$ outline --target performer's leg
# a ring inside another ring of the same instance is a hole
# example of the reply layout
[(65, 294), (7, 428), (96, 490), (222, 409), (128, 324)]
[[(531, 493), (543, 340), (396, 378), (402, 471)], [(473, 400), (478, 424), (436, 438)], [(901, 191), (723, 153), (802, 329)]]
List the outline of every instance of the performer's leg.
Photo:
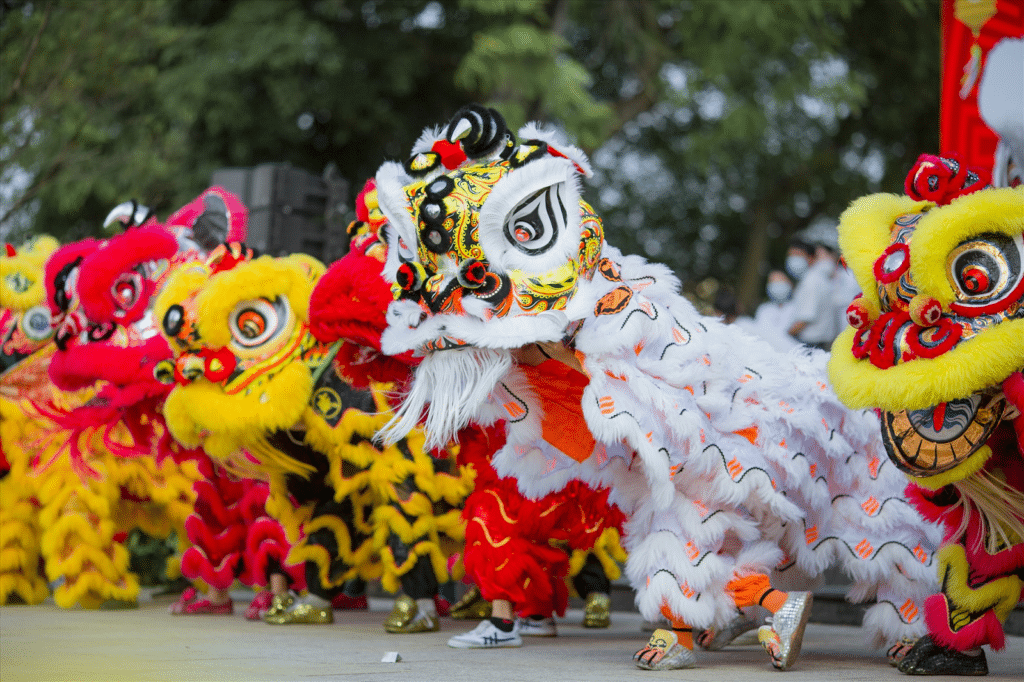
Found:
[(602, 564), (593, 553), (588, 553), (584, 564), (580, 571), (573, 578), (573, 586), (579, 596), (585, 600), (584, 615), (582, 626), (589, 628), (607, 628), (610, 624), (610, 600), (611, 582), (606, 574)]
[(346, 576), (353, 572), (352, 560), (357, 555), (351, 548), (360, 546), (369, 540), (355, 528), (353, 502), (347, 498), (340, 503), (333, 500), (324, 500), (317, 503), (312, 519), (307, 526), (314, 528), (293, 551), (306, 558), (304, 565), (305, 578), (308, 595), (302, 598), (293, 600), (290, 596), (284, 601), (292, 604), (280, 604), (284, 610), (277, 611), (278, 602), (276, 598), (271, 609), (264, 618), (265, 622), (276, 624), (302, 623), (307, 624), (324, 624), (333, 622), (332, 599), (343, 591)]
[(757, 574), (734, 579), (727, 586), (732, 593), (738, 608), (755, 605), (762, 606), (772, 613), (772, 624), (761, 626), (758, 632), (758, 639), (769, 654), (773, 665), (780, 670), (788, 669), (796, 660), (799, 655), (804, 631), (809, 617), (813, 598), (810, 592), (783, 592), (772, 587), (768, 575)]
[(667, 606), (662, 608), (662, 613), (669, 621), (671, 629), (656, 629), (645, 647), (635, 653), (634, 658), (638, 667), (647, 670), (667, 670), (693, 667), (696, 663), (696, 658), (693, 652), (693, 637), (692, 628), (682, 618), (675, 616)]
[[(902, 673), (920, 675), (984, 675), (989, 670), (982, 646), (987, 644), (994, 650), (1002, 649), (1005, 644), (1003, 624), (1024, 592), (1024, 581), (1014, 574), (992, 575), (985, 576), (973, 566), (963, 544), (951, 543), (941, 548), (937, 555), (942, 592), (929, 596), (925, 601), (925, 618), (929, 633), (916, 643), (896, 668)], [(986, 566), (979, 558), (987, 558), (985, 550), (979, 545), (973, 558), (978, 566)]]
[(434, 599), (438, 591), (438, 582), (430, 558), (426, 556), (420, 556), (412, 568), (400, 577), (404, 595), (396, 600), (393, 610), (384, 623), (385, 630), (392, 633), (432, 632), (439, 630), (439, 620)]
[(289, 578), (284, 572), (274, 572), (270, 574), (268, 582), (270, 590), (273, 595), (284, 595), (288, 593), (289, 589)]

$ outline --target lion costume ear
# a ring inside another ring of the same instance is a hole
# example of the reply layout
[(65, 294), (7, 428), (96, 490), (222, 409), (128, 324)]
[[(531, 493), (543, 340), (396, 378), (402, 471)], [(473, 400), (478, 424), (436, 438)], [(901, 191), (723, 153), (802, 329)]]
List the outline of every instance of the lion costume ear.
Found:
[(553, 128), (541, 126), (537, 123), (532, 122), (526, 124), (518, 133), (520, 139), (524, 140), (521, 146), (531, 145), (538, 146), (540, 142), (546, 147), (545, 152), (553, 157), (565, 158), (573, 162), (577, 172), (584, 177), (593, 177), (593, 171), (586, 154), (579, 148), (566, 142), (561, 134)]
[(323, 263), (309, 255), (301, 253), (297, 253), (286, 257), (285, 260), (292, 262), (299, 266), (304, 273), (309, 283), (315, 285), (326, 272), (326, 268)]
[(168, 218), (167, 223), (168, 227), (187, 227), (191, 232), (192, 238), (208, 253), (224, 242), (241, 242), (245, 240), (247, 231), (248, 210), (236, 195), (219, 186), (212, 186), (188, 204), (182, 207)]

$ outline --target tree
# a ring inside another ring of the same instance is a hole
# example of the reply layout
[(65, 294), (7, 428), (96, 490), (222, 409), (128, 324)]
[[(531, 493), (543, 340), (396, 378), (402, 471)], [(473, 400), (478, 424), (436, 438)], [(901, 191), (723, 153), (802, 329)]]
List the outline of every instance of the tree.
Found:
[[(939, 9), (923, 2), (886, 3), (779, 0), (769, 3), (664, 3), (651, 15), (633, 11), (653, 45), (631, 57), (612, 21), (594, 22), (604, 29), (580, 42), (579, 55), (591, 55), (590, 70), (598, 75), (594, 89), (605, 93), (650, 91), (653, 104), (636, 115), (596, 155), (602, 208), (610, 241), (667, 263), (686, 279), (714, 278), (736, 284), (739, 301), (750, 311), (759, 296), (769, 261), (779, 266), (789, 237), (818, 218), (835, 219), (851, 200), (867, 192), (901, 187), (903, 175), (919, 153), (938, 149)], [(656, 87), (642, 80), (656, 68)]]
[(282, 161), (317, 172), (333, 161), (354, 185), (370, 175), (384, 156), (401, 157), (422, 128), (469, 101), (453, 87), (454, 72), (471, 39), (460, 20), (445, 30), (444, 19), (461, 16), (455, 2), (354, 3), (335, 0), (297, 3), (272, 0), (99, 0), (91, 2), (8, 3), (2, 30), (0, 60), (4, 125), (0, 142), (0, 175), (7, 182), (30, 179), (0, 210), (0, 231), (16, 233), (16, 218), (31, 216), (31, 228), (71, 238), (95, 233), (110, 207), (133, 196), (165, 215), (201, 192), (215, 168)]
[(770, 259), (780, 264), (788, 237), (817, 220), (835, 219), (851, 199), (870, 191), (899, 186), (903, 174), (920, 152), (937, 150), (939, 9), (922, 0), (883, 4), (861, 0), (798, 0), (698, 2), (667, 0), (556, 0), (549, 2), (481, 0), (466, 4), (507, 19), (479, 32), (456, 75), (462, 85), (481, 92), (515, 124), (532, 117), (552, 117), (592, 153), (599, 170), (597, 204), (611, 242), (668, 263), (685, 278), (713, 277), (737, 284), (739, 299), (749, 311), (758, 297)]
[[(4, 86), (0, 95), (0, 183), (20, 189), (1, 210), (0, 226), (26, 214), (20, 211), (28, 206), (36, 207), (36, 227), (43, 231), (56, 227), (57, 233), (74, 233), (72, 224), (61, 225), (65, 217), (81, 212), (94, 216), (124, 199), (132, 188), (154, 189), (161, 179), (177, 175), (188, 165), (186, 150), (172, 122), (158, 117), (160, 73), (156, 61), (162, 49), (179, 38), (179, 31), (162, 20), (167, 5), (160, 1), (108, 3), (100, 13), (90, 3), (13, 3), (6, 6), (0, 39), (0, 82)], [(167, 198), (156, 191), (156, 201)]]

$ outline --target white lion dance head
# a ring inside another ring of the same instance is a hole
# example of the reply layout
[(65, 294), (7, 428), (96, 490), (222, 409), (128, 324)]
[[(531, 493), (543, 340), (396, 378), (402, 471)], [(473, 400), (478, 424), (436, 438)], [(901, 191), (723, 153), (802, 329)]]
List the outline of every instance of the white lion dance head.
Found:
[(409, 350), (427, 356), (401, 414), (388, 436), (394, 438), (412, 428), (427, 402), (435, 405), (428, 416), (427, 430), (438, 443), (455, 433), (509, 367), (509, 349), (536, 342), (560, 341), (571, 331), (572, 310), (581, 285), (591, 279), (598, 267), (604, 240), (601, 220), (580, 195), (580, 176), (593, 173), (584, 154), (578, 148), (558, 142), (555, 133), (530, 124), (519, 131), (520, 143), (496, 111), (471, 104), (458, 112), (446, 129), (428, 130), (414, 146), (412, 156), (405, 163), (385, 162), (376, 175), (380, 206), (387, 219), (388, 260), (383, 273), (390, 279), (396, 300), (388, 310), (388, 329), (382, 338), (385, 352), (396, 354)]

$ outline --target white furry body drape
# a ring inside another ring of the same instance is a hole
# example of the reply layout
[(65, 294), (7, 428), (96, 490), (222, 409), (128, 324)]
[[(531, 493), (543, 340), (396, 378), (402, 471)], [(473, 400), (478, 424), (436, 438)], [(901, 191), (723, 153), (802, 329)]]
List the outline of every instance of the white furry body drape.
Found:
[[(825, 353), (783, 355), (735, 328), (701, 315), (678, 293), (678, 280), (665, 268), (605, 246), (604, 256), (620, 265), (621, 281), (598, 274), (581, 286), (566, 312), (570, 320), (584, 320), (574, 342), (590, 381), (582, 396), (582, 413), (597, 443), (592, 455), (580, 464), (541, 439), (542, 407), (526, 378), (513, 364), (485, 400), (462, 411), (481, 423), (504, 418), (508, 425), (508, 444), (492, 459), (498, 474), (516, 477), (523, 494), (535, 498), (562, 488), (572, 478), (612, 489), (610, 500), (626, 513), (627, 572), (642, 614), (657, 619), (664, 604), (696, 628), (726, 624), (736, 612), (725, 584), (738, 575), (798, 570), (815, 577), (837, 560), (854, 582), (848, 595), (854, 602), (877, 598), (864, 619), (877, 644), (924, 633), (922, 601), (937, 589), (933, 553), (941, 538), (937, 527), (926, 524), (902, 497), (905, 478), (886, 457), (875, 415), (845, 408), (826, 384)], [(618, 312), (596, 315), (598, 301), (617, 288)]]

